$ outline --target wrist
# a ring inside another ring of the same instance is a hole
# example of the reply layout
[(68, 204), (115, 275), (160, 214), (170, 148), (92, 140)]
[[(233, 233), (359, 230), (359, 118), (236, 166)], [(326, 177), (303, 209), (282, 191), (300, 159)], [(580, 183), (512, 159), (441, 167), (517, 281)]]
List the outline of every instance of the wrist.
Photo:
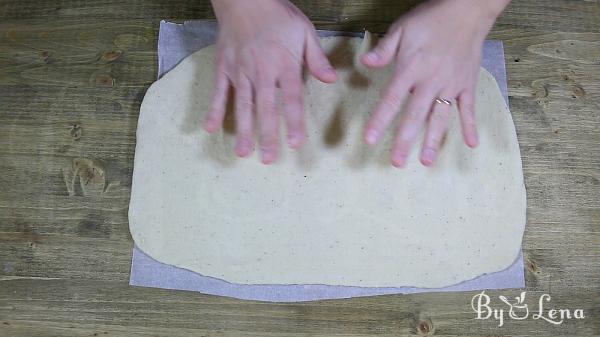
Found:
[(511, 0), (447, 0), (450, 5), (459, 7), (458, 11), (464, 13), (463, 22), (470, 22), (473, 27), (481, 34), (477, 35), (483, 40), (492, 28), (496, 20)]

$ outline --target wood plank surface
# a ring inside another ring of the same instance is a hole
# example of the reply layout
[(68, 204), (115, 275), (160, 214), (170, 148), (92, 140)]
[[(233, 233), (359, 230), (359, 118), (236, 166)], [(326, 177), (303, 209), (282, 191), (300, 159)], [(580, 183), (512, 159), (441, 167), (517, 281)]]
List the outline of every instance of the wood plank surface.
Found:
[[(587, 318), (555, 325), (542, 320), (507, 320), (501, 328), (495, 320), (475, 320), (470, 301), (475, 292), (398, 295), (287, 304), (244, 301), (190, 292), (130, 287), (128, 282), (132, 245), (127, 219), (138, 112), (143, 95), (158, 73), (156, 46), (159, 21), (214, 18), (209, 2), (198, 0), (151, 1), (83, 0), (0, 0), (0, 336), (361, 336), (438, 335), (583, 336), (600, 335), (600, 2), (593, 0), (514, 1), (498, 21), (489, 37), (503, 40), (505, 45), (510, 104), (520, 143), (528, 198), (527, 225), (523, 244), (526, 264), (527, 304), (537, 309), (537, 299), (545, 292), (553, 297), (547, 308), (583, 309)], [(389, 24), (419, 1), (381, 0), (293, 1), (322, 29), (385, 31)], [(514, 299), (522, 290), (486, 291), (495, 301), (500, 294)]]

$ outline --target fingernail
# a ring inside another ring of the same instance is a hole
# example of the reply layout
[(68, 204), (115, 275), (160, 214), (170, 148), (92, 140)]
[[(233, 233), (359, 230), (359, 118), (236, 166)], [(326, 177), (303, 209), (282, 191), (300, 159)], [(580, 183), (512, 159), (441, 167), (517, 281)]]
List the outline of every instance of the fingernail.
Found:
[(273, 163), (273, 162), (275, 158), (274, 153), (271, 149), (265, 148), (261, 150), (262, 154), (262, 163), (267, 165)]
[(392, 165), (398, 168), (402, 168), (405, 164), (406, 160), (406, 155), (404, 154), (396, 154), (392, 159)]
[(366, 54), (366, 59), (373, 62), (378, 61), (379, 57), (379, 55), (375, 52), (373, 51)]
[(424, 165), (428, 166), (434, 163), (437, 155), (437, 152), (432, 149), (428, 149), (430, 148), (423, 150), (421, 161)]
[(325, 68), (324, 71), (326, 75), (327, 76), (332, 78), (336, 78), (337, 75), (336, 74), (335, 69), (330, 66), (329, 66)]
[(474, 148), (478, 146), (479, 142), (478, 134), (473, 134), (469, 136), (468, 143), (469, 147)]
[(375, 130), (370, 130), (367, 132), (366, 139), (367, 143), (371, 145), (375, 144), (377, 140), (378, 136), (378, 132)]
[(301, 145), (302, 141), (302, 137), (298, 134), (291, 134), (289, 135), (288, 136), (288, 145), (292, 148), (297, 148)]
[(209, 119), (205, 121), (204, 125), (204, 129), (208, 132), (210, 133), (214, 131), (214, 122), (210, 119)]
[(241, 157), (247, 157), (251, 152), (251, 147), (250, 142), (244, 139), (241, 139), (236, 142), (236, 153)]

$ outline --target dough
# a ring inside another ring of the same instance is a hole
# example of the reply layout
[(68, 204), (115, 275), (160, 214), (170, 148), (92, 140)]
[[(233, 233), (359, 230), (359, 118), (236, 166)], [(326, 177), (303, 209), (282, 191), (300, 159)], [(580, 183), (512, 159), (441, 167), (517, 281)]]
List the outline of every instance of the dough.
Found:
[(340, 74), (337, 84), (327, 85), (308, 77), (305, 89), (307, 144), (297, 152), (282, 145), (278, 162), (270, 167), (261, 164), (256, 153), (254, 158), (240, 159), (234, 155), (233, 121), (228, 117), (224, 131), (210, 136), (201, 129), (212, 91), (214, 47), (207, 47), (190, 56), (150, 87), (142, 103), (137, 132), (137, 141), (129, 217), (131, 234), (137, 246), (158, 261), (231, 282), (247, 284), (321, 284), (371, 287), (443, 287), (507, 268), (518, 256), (525, 224), (526, 200), (519, 149), (513, 122), (495, 80), (482, 68), (477, 91), (477, 111), (480, 146), (473, 150), (463, 144), (457, 112), (453, 111), (448, 135), (435, 168), (426, 168), (418, 162), (418, 149), (414, 148), (406, 169), (396, 169), (389, 162), (389, 150), (393, 133), (392, 126), (384, 142), (372, 148), (362, 142), (362, 130), (392, 69), (372, 71), (356, 65), (355, 55), (361, 44), (360, 38), (330, 37), (321, 41)]

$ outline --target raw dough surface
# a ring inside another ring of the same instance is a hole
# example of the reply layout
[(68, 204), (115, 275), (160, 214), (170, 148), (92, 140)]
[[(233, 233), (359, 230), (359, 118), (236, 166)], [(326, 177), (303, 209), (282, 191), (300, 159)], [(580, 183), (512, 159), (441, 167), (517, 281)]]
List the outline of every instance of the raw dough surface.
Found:
[(214, 47), (208, 47), (193, 54), (149, 88), (143, 101), (138, 124), (134, 174), (129, 215), (132, 236), (137, 246), (158, 261), (231, 282), (247, 284), (320, 284), (375, 287), (442, 287), (508, 268), (519, 254), (525, 222), (526, 201), (519, 148), (512, 119), (495, 81), (487, 71), (481, 69), (476, 102), (480, 146), (474, 150), (467, 148), (462, 141), (457, 112), (452, 112), (450, 130), (435, 168), (425, 168), (418, 161), (418, 150), (414, 149), (406, 169), (396, 169), (389, 162), (390, 135), (378, 146), (370, 148), (361, 141), (362, 129), (392, 69), (370, 71), (355, 65), (356, 53), (361, 48), (361, 38), (322, 38), (322, 43), (339, 72), (339, 81), (333, 85), (322, 84), (312, 78), (307, 79), (305, 96), (308, 138), (305, 146), (297, 152), (281, 147), (282, 156), (275, 165), (263, 166), (257, 158), (239, 159), (234, 154), (233, 120), (228, 119), (224, 131), (210, 136), (201, 128), (212, 90)]

